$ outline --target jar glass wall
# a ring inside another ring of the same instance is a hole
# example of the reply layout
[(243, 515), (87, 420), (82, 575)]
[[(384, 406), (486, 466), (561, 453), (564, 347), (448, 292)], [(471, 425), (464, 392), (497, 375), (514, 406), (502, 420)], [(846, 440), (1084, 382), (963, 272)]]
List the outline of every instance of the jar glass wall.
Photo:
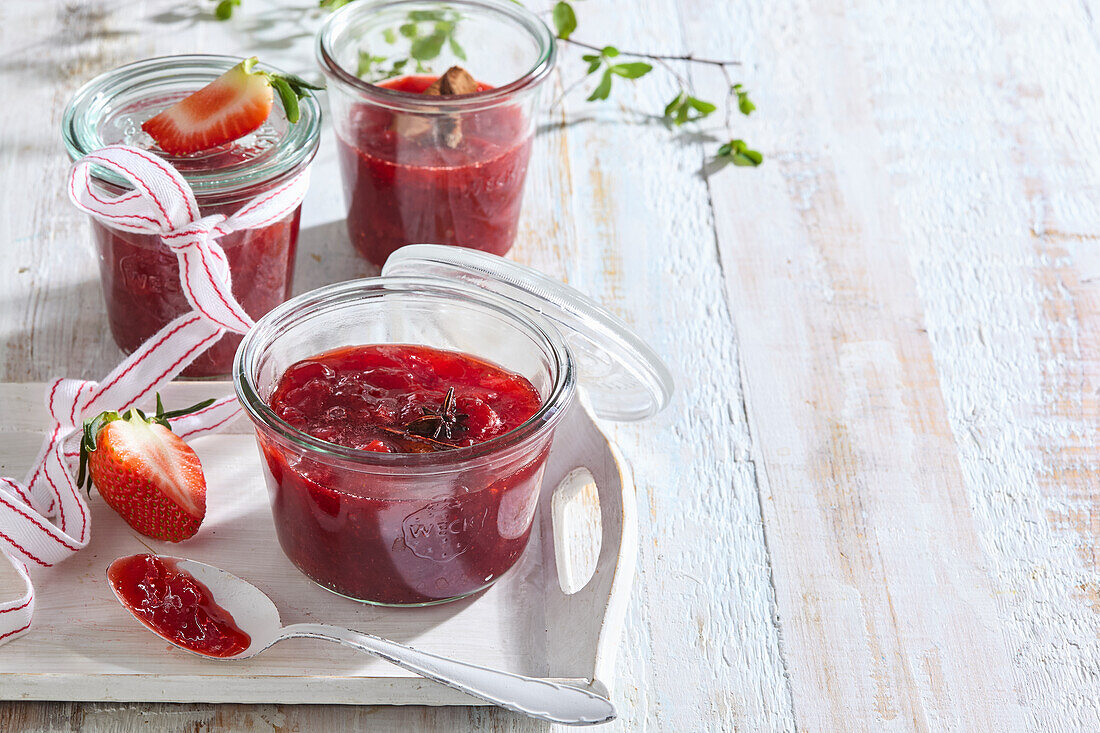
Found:
[[(335, 12), (321, 30), (318, 43), (318, 59), (326, 75), (348, 210), (347, 224), (352, 242), (363, 255), (379, 266), (400, 246), (421, 242), (465, 246), (500, 255), (508, 251), (515, 240), (541, 89), (555, 62), (555, 42), (544, 22), (518, 4), (500, 0), (380, 0), (362, 0)], [(477, 92), (450, 96), (422, 94), (451, 65), (465, 68), (477, 81)]]
[[(214, 149), (186, 156), (171, 156), (159, 150), (140, 124), (222, 74), (241, 60), (233, 57), (193, 55), (149, 59), (115, 69), (88, 82), (76, 94), (65, 111), (62, 134), (73, 161), (105, 145), (126, 144), (152, 151), (171, 163), (192, 186), (202, 215), (232, 214), (246, 202), (278, 187), (307, 167), (318, 150), (321, 108), (311, 96), (300, 101), (300, 122), (290, 125), (278, 103), (266, 123), (256, 132)], [(120, 231), (91, 220), (108, 318), (114, 340), (128, 354), (170, 321), (191, 308), (181, 290), (177, 257), (155, 236)], [(300, 219), (300, 206), (281, 219), (258, 228), (232, 233), (219, 239), (230, 266), (235, 297), (252, 317), (256, 319), (290, 296)], [(240, 336), (228, 333), (183, 371), (183, 377), (211, 377), (228, 375)], [(93, 184), (102, 194), (117, 195), (130, 188), (126, 181), (104, 169), (93, 168)]]
[[(505, 299), (471, 286), (425, 278), (386, 277), (336, 284), (296, 298), (270, 312), (244, 339), (233, 374), (237, 394), (255, 425), (278, 538), (285, 555), (306, 575), (325, 588), (357, 600), (388, 605), (420, 605), (454, 600), (483, 589), (516, 563), (527, 545), (553, 431), (575, 389), (574, 364), (559, 333), (537, 315), (521, 313)], [(341, 347), (368, 344), (420, 345), (469, 354), (526, 378), (540, 395), (541, 408), (518, 428), (483, 443), (432, 453), (377, 453), (334, 444), (301, 432), (280, 418), (268, 403), (281, 375), (298, 361)]]

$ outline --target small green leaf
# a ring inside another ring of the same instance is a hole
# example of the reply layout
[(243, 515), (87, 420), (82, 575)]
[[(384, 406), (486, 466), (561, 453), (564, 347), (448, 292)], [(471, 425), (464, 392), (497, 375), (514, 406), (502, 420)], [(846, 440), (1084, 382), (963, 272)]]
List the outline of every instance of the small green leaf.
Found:
[(601, 51), (601, 53), (604, 57), (609, 58), (615, 57), (619, 55), (619, 51), (616, 47), (610, 46), (605, 46)]
[(383, 38), (387, 44), (394, 44), (396, 41), (396, 34), (392, 28), (386, 28), (383, 32)]
[(678, 110), (682, 108), (687, 98), (687, 94), (685, 91), (681, 90), (674, 99), (665, 106), (664, 113), (664, 117), (668, 119), (672, 119)]
[(587, 101), (603, 100), (608, 98), (611, 90), (612, 76), (610, 69), (605, 70), (600, 82), (588, 98)]
[(757, 151), (748, 148), (747, 144), (742, 140), (738, 139), (734, 139), (723, 145), (717, 150), (717, 158), (721, 159), (723, 158), (727, 159), (735, 165), (745, 167), (755, 167), (760, 165), (763, 161), (763, 156)]
[(465, 50), (452, 35), (448, 40), (449, 45), (452, 52), (456, 57), (464, 61), (468, 59)]
[(715, 105), (690, 95), (684, 90), (680, 90), (677, 96), (666, 106), (664, 116), (670, 122), (678, 126), (701, 119), (712, 113), (717, 109)]
[(385, 61), (385, 57), (375, 56), (365, 51), (360, 51), (358, 56), (357, 77), (364, 78), (369, 76), (374, 66)]
[(406, 23), (399, 26), (398, 30), (401, 35), (407, 38), (413, 39), (418, 36), (418, 29), (416, 23)]
[(221, 0), (217, 5), (214, 11), (215, 17), (219, 20), (227, 20), (232, 17), (234, 9), (240, 5), (241, 0)]
[(736, 94), (738, 101), (738, 106), (739, 110), (742, 114), (747, 116), (751, 114), (756, 108), (755, 104), (749, 99), (748, 92), (743, 89), (743, 85), (739, 83), (732, 85), (731, 90)]
[(754, 151), (747, 151), (749, 152), (735, 154), (732, 158), (733, 165), (744, 167), (757, 167), (762, 161), (762, 156)]
[(704, 117), (716, 111), (717, 107), (713, 104), (691, 96), (689, 96), (686, 101), (693, 109), (700, 113), (698, 117)]
[(616, 64), (610, 67), (610, 72), (629, 79), (636, 79), (646, 74), (652, 70), (652, 65), (642, 62), (632, 62), (630, 63), (624, 63)]
[(552, 17), (556, 32), (558, 38), (567, 39), (577, 29), (577, 19), (573, 7), (567, 2), (561, 0), (553, 7)]
[(436, 32), (428, 36), (416, 39), (411, 45), (410, 54), (412, 58), (421, 61), (431, 60), (438, 57), (446, 40), (446, 34)]

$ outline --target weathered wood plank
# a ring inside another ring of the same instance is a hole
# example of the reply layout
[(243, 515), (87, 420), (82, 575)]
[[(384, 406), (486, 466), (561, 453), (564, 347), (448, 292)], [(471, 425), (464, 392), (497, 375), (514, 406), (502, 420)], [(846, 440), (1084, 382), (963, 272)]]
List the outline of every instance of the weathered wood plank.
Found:
[[(777, 30), (756, 38), (758, 64), (749, 86), (763, 91), (757, 104), (770, 112), (762, 145), (774, 155), (752, 180), (731, 169), (710, 177), (713, 201), (738, 202), (715, 209), (719, 239), (740, 344), (753, 446), (764, 468), (761, 488), (798, 723), (808, 729), (897, 728), (1019, 729), (1026, 718), (1017, 690), (1010, 642), (1002, 626), (996, 596), (1000, 584), (990, 578), (947, 413), (907, 249), (908, 222), (898, 214), (890, 171), (901, 152), (883, 139), (889, 100), (879, 97), (877, 55), (863, 47), (860, 23), (873, 24), (881, 42), (890, 39), (888, 11), (874, 11), (872, 20), (836, 4), (770, 8), (747, 16), (690, 14), (687, 35), (700, 52), (718, 49), (728, 27)], [(930, 53), (913, 66), (936, 64)], [(714, 93), (718, 85), (708, 77), (703, 85)], [(908, 135), (921, 130), (919, 117)]]
[[(526, 216), (539, 247), (521, 247), (519, 256), (605, 302), (640, 332), (669, 363), (677, 379), (677, 396), (667, 412), (644, 424), (607, 426), (621, 444), (638, 447), (629, 456), (643, 471), (636, 476), (640, 505), (641, 556), (624, 651), (629, 704), (622, 726), (626, 730), (668, 730), (689, 727), (784, 731), (794, 725), (774, 617), (774, 602), (737, 371), (737, 349), (723, 290), (707, 190), (698, 174), (699, 142), (673, 134), (655, 117), (677, 90), (667, 75), (655, 74), (634, 84), (620, 81), (608, 105), (585, 104), (583, 90), (566, 99), (568, 126), (560, 144), (556, 132), (542, 138), (560, 145), (562, 158), (541, 169), (528, 192)], [(667, 0), (649, 0), (627, 4), (606, 2), (577, 5), (582, 24), (577, 39), (657, 52), (684, 48), (675, 24), (653, 21), (678, 16), (678, 4)], [(583, 75), (584, 65), (575, 52), (564, 53), (563, 78), (566, 85)], [(559, 210), (556, 204), (562, 171), (569, 171), (568, 202)], [(553, 208), (541, 204), (554, 191)]]
[[(1035, 730), (1062, 720), (1068, 729), (1100, 729), (1100, 700), (1096, 695), (1100, 654), (1100, 604), (1096, 603), (1097, 549), (1100, 545), (1100, 355), (1096, 244), (1100, 240), (1099, 169), (1100, 138), (1094, 120), (1099, 112), (1100, 53), (1096, 45), (1095, 3), (964, 5), (939, 15), (922, 17), (900, 4), (884, 9), (903, 32), (891, 46), (867, 34), (866, 56), (879, 59), (870, 91), (875, 97), (875, 123), (889, 156), (888, 167), (915, 272), (979, 536), (998, 590), (995, 600), (1014, 666), (1014, 685)], [(911, 71), (912, 59), (940, 55), (938, 78)], [(926, 141), (922, 155), (906, 154), (917, 139)]]

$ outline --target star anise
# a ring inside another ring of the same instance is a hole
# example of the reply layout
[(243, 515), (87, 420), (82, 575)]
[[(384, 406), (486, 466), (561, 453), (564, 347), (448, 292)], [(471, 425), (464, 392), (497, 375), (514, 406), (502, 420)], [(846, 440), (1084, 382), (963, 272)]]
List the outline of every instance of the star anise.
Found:
[(465, 422), (468, 418), (467, 414), (457, 412), (454, 395), (454, 388), (450, 387), (438, 411), (425, 407), (421, 408), (422, 416), (414, 419), (405, 426), (405, 430), (412, 434), (435, 440), (454, 440), (460, 432), (466, 429)]

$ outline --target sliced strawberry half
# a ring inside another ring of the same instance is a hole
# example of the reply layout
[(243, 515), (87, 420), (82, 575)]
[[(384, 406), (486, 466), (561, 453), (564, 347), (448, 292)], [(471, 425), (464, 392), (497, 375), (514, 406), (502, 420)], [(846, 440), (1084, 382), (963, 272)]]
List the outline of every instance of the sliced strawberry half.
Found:
[(274, 91), (279, 93), (288, 121), (295, 123), (299, 118), (298, 101), (312, 90), (322, 89), (292, 75), (284, 75), (255, 70), (256, 56), (244, 60), (206, 86), (141, 124), (143, 128), (165, 152), (175, 155), (192, 153), (212, 148), (233, 141), (258, 129), (268, 117), (273, 106)]
[(151, 538), (175, 542), (191, 537), (197, 532), (206, 514), (206, 484), (200, 460), (193, 449), (171, 431), (168, 419), (202, 408), (213, 400), (183, 410), (165, 413), (158, 394), (157, 414), (148, 419), (140, 410), (130, 409), (121, 415), (117, 412), (105, 412), (85, 424), (81, 453), (81, 468), (78, 483), (85, 484), (85, 470), (106, 503), (137, 531)]

